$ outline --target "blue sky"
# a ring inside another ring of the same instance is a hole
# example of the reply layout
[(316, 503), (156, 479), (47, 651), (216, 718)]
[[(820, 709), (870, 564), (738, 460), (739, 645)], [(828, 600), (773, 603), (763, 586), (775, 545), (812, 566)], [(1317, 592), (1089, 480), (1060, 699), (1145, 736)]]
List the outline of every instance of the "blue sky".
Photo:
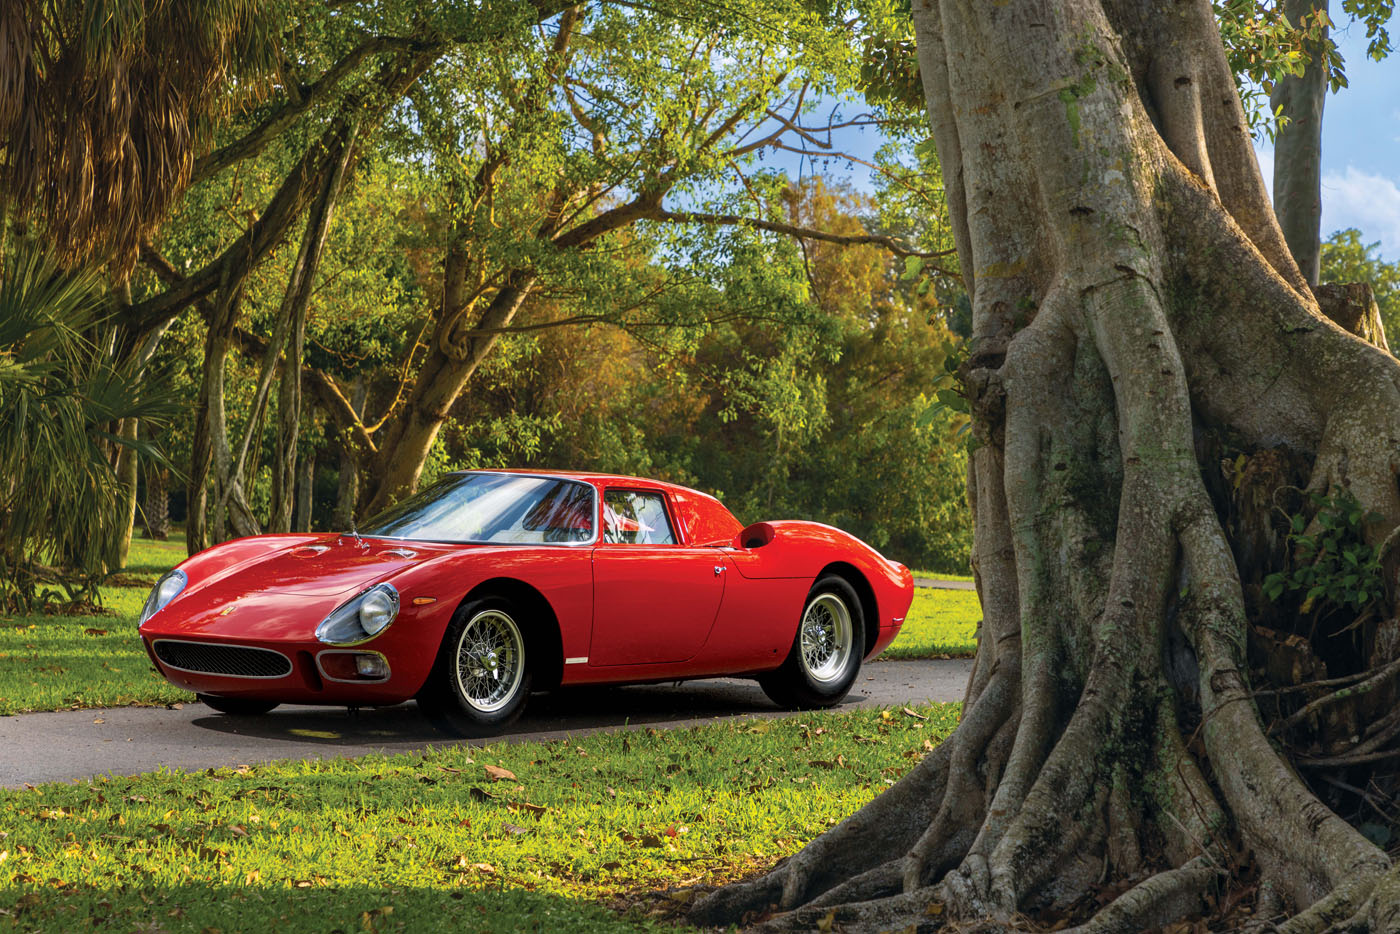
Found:
[[(1327, 99), (1323, 125), (1323, 205), (1322, 234), (1325, 239), (1335, 230), (1357, 227), (1366, 243), (1380, 242), (1379, 255), (1390, 261), (1400, 261), (1400, 50), (1380, 63), (1366, 57), (1364, 28), (1353, 25), (1338, 31), (1337, 40), (1344, 57), (1350, 86)], [(790, 176), (820, 174), (847, 179), (859, 189), (871, 190), (870, 172), (861, 165), (835, 159), (823, 167), (788, 152), (766, 152), (761, 161), (766, 167), (786, 169)], [(841, 131), (834, 140), (836, 147), (868, 160), (884, 139), (876, 129), (862, 128)], [(804, 121), (809, 125), (823, 125), (834, 108), (848, 119), (863, 111), (860, 103), (824, 103)], [(1272, 147), (1257, 147), (1266, 185), (1272, 185)]]

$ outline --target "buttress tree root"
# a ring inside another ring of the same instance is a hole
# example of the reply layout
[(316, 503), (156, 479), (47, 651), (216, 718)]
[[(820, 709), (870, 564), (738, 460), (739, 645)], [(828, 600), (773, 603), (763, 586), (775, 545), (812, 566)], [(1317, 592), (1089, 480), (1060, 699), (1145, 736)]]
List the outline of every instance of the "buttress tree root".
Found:
[[(1387, 854), (1347, 820), (1366, 806), (1388, 815), (1385, 770), (1400, 732), (1396, 703), (1395, 539), (1400, 520), (1400, 361), (1330, 321), (1292, 259), (1271, 211), (1209, 4), (1203, 0), (913, 0), (920, 68), (974, 322), (971, 355), (961, 374), (977, 433), (968, 476), (975, 521), (974, 569), (985, 616), (960, 728), (894, 787), (764, 876), (718, 890), (696, 903), (691, 920), (767, 930), (918, 931), (971, 922), (1006, 925), (1027, 917), (1069, 917), (1084, 932), (1131, 932), (1228, 909), (1289, 932), (1396, 930), (1400, 885)], [(1264, 584), (1297, 563), (1303, 531), (1343, 545), (1385, 581), (1351, 607)]]

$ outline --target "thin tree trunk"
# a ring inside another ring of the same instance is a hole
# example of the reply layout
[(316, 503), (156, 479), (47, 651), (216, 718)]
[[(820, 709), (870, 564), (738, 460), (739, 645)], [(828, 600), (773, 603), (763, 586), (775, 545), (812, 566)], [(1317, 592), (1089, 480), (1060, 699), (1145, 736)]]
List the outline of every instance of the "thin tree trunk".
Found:
[(214, 460), (215, 439), (211, 424), (214, 402), (216, 398), (222, 420), (222, 387), (223, 365), (229, 348), (241, 286), (230, 285), (227, 274), (213, 303), (207, 323), (202, 382), (197, 400), (195, 425), (187, 483), (187, 516), (186, 525), (187, 551), (192, 556), (212, 545), (209, 510), (209, 487)]
[[(1287, 76), (1277, 81), (1269, 102), (1282, 121), (1275, 140), (1273, 176), (1273, 205), (1282, 233), (1297, 264), (1310, 285), (1317, 285), (1320, 276), (1321, 169), (1322, 121), (1329, 76), (1323, 57), (1327, 31), (1324, 27), (1319, 38), (1304, 47), (1311, 59), (1301, 76)], [(1285, 15), (1293, 26), (1315, 22), (1318, 15), (1328, 13), (1328, 0), (1285, 0), (1283, 7)]]
[[(338, 530), (351, 529), (354, 525), (359, 493), (359, 461), (358, 450), (354, 443), (342, 436), (340, 443), (337, 500), (331, 528)], [(363, 416), (367, 396), (367, 386), (362, 373), (357, 373), (352, 388), (350, 403), (352, 410), (358, 418)]]
[(145, 495), (142, 506), (145, 534), (147, 538), (159, 541), (165, 541), (169, 535), (169, 491), (167, 475), (167, 469), (158, 464), (145, 462)]
[(300, 477), (297, 484), (297, 500), (295, 532), (309, 532), (313, 524), (314, 494), (316, 458), (314, 449), (307, 451), (301, 460)]
[(341, 189), (345, 172), (352, 157), (355, 136), (353, 126), (333, 170), (326, 179), (309, 215), (293, 274), (284, 299), (284, 310), (289, 314), (291, 327), (279, 384), (277, 441), (272, 468), (272, 497), (269, 524), (271, 531), (290, 531), (293, 515), (293, 496), (302, 395), (302, 369), (307, 311), (317, 272), (332, 221), (336, 199)]
[[(126, 568), (136, 513), (139, 458), (135, 449), (128, 445), (119, 445), (115, 470), (121, 498), (120, 517), (121, 527), (115, 543), (115, 552), (110, 566), (114, 569)], [(122, 420), (118, 435), (122, 440), (134, 442), (138, 436), (140, 419), (127, 418)]]

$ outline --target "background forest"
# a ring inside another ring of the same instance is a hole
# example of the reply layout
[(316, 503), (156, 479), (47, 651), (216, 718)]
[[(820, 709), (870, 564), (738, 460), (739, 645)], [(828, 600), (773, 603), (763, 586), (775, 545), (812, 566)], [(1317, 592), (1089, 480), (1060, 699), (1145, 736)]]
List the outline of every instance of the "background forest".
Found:
[[(10, 9), (0, 79), (5, 225), (0, 246), (0, 603), (76, 597), (125, 564), (132, 533), (160, 538), (183, 523), (191, 553), (233, 536), (292, 529), (346, 529), (446, 470), (477, 467), (570, 468), (637, 473), (717, 493), (742, 521), (791, 516), (839, 524), (908, 565), (966, 574), (972, 533), (965, 501), (966, 405), (952, 388), (970, 323), (918, 84), (908, 12), (900, 3), (792, 4), (448, 4), (149, 3), (33, 3)], [(1219, 8), (1263, 133), (1273, 132), (1259, 88), (1300, 67), (1309, 32)], [(1323, 248), (1323, 281), (1372, 281), (1388, 328), (1400, 319), (1400, 277), (1355, 230), (1336, 234)], [(865, 128), (884, 142), (872, 159), (845, 155), (839, 143)], [(857, 160), (875, 181), (870, 192), (849, 188), (839, 171)], [(1385, 21), (1387, 4), (1361, 4), (1359, 16)]]

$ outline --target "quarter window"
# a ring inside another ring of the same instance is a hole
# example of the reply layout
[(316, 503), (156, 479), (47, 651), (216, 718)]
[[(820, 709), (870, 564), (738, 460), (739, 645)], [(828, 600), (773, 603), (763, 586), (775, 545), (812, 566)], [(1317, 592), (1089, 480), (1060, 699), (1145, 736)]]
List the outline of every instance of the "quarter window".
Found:
[(620, 490), (608, 490), (604, 495), (604, 531), (603, 540), (608, 543), (670, 545), (676, 542), (665, 508), (664, 499), (660, 494)]

